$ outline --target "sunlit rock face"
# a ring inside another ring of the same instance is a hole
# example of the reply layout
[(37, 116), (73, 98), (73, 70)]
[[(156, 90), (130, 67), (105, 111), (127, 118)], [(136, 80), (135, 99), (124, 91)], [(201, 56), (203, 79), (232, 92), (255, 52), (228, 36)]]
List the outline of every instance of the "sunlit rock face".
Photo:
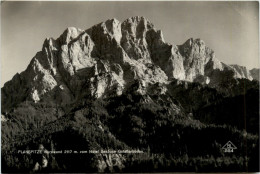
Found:
[(146, 93), (149, 86), (156, 83), (167, 84), (173, 79), (195, 82), (207, 85), (217, 85), (225, 75), (235, 78), (245, 78), (250, 80), (254, 79), (258, 80), (259, 74), (257, 69), (249, 71), (244, 67), (236, 65), (227, 65), (221, 62), (217, 59), (213, 50), (207, 47), (204, 41), (200, 39), (189, 39), (182, 45), (174, 45), (165, 42), (162, 31), (156, 29), (152, 23), (144, 17), (137, 16), (125, 20), (122, 23), (116, 19), (110, 19), (104, 22), (98, 24), (86, 30), (83, 30), (72, 27), (67, 28), (57, 39), (47, 38), (43, 44), (42, 50), (35, 55), (25, 71), (14, 76), (12, 80), (6, 83), (2, 90), (3, 110), (25, 100), (31, 100), (35, 102), (46, 100), (64, 105), (72, 102), (85, 95), (89, 95), (95, 98), (104, 97), (111, 95), (120, 95), (138, 79), (142, 87), (136, 90), (143, 94)]
[(259, 81), (259, 69), (255, 68), (251, 70), (250, 69), (250, 73), (253, 79)]

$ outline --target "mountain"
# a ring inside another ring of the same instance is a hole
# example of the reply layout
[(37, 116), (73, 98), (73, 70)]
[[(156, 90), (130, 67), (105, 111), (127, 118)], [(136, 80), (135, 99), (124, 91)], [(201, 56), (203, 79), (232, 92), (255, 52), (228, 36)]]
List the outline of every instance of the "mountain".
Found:
[[(119, 95), (136, 79), (147, 85), (158, 83), (167, 83), (172, 78), (193, 82), (197, 82), (211, 86), (215, 86), (226, 78), (245, 78), (251, 80), (253, 79), (251, 73), (244, 67), (236, 65), (227, 65), (216, 59), (214, 51), (207, 47), (202, 39), (189, 39), (182, 45), (178, 46), (166, 43), (160, 30), (156, 30), (151, 22), (142, 17), (134, 17), (126, 20), (122, 23), (115, 19), (107, 20), (107, 21), (96, 25), (86, 30), (82, 30), (71, 27), (65, 30), (63, 34), (57, 39), (47, 38), (44, 42), (42, 50), (36, 54), (25, 71), (20, 74), (16, 74), (11, 81), (7, 82), (2, 89), (2, 99), (4, 101), (3, 111), (7, 110), (16, 104), (26, 100), (31, 100), (35, 102), (45, 99), (49, 101), (55, 95), (60, 96), (53, 100), (61, 104), (66, 104), (75, 100), (84, 93), (89, 93), (94, 97), (98, 98), (105, 95), (106, 92), (114, 90)], [(90, 88), (84, 89), (87, 82)]]
[(253, 68), (255, 69), (250, 70), (250, 73), (253, 79), (258, 80), (259, 80), (259, 69)]
[[(25, 172), (29, 170), (37, 171), (82, 172), (90, 171), (95, 172), (118, 171), (135, 172), (188, 171), (218, 171), (216, 165), (223, 166), (222, 171), (256, 171), (257, 162), (256, 157), (258, 142), (258, 106), (259, 100), (255, 99), (259, 86), (257, 73), (258, 69), (248, 70), (244, 67), (237, 65), (228, 65), (218, 60), (213, 50), (207, 47), (204, 41), (200, 39), (188, 39), (183, 45), (175, 45), (164, 42), (162, 31), (156, 29), (152, 23), (143, 17), (136, 16), (128, 19), (121, 23), (115, 19), (111, 19), (84, 30), (72, 27), (68, 28), (56, 39), (48, 38), (44, 41), (42, 49), (33, 58), (25, 71), (14, 76), (1, 90), (2, 104), (2, 149), (4, 158), (2, 164), (5, 171)], [(44, 151), (59, 149), (68, 150), (135, 149), (144, 150), (145, 154), (90, 154), (86, 156), (71, 154), (67, 157), (60, 155), (44, 155), (36, 157), (32, 154), (23, 155), (11, 153), (18, 149), (37, 149), (39, 144), (43, 144), (40, 149)], [(232, 137), (234, 142), (240, 149), (234, 158), (223, 153), (220, 145), (229, 140), (225, 137), (220, 137), (217, 132), (221, 132)], [(242, 119), (236, 120), (235, 109), (242, 102), (249, 103), (252, 109), (247, 113), (251, 117), (247, 122)], [(192, 146), (193, 142), (187, 137), (191, 135), (200, 140), (196, 145)], [(196, 164), (205, 161), (206, 168)], [(77, 158), (81, 159), (79, 163), (70, 162)], [(246, 139), (250, 147), (239, 140)], [(205, 135), (208, 139), (201, 139), (200, 135)], [(243, 148), (248, 148), (247, 154), (244, 154)], [(227, 105), (228, 101), (232, 101), (231, 107)], [(236, 167), (230, 167), (226, 161)], [(237, 122), (227, 121), (229, 118)], [(252, 125), (253, 129), (245, 129)], [(202, 147), (198, 143), (206, 143)], [(247, 101), (242, 97), (246, 95)]]

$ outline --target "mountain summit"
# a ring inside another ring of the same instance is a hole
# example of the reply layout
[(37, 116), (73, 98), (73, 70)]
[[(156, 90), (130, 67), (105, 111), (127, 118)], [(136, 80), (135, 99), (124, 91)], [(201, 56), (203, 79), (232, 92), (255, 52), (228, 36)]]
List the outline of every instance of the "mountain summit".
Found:
[(152, 84), (159, 83), (167, 84), (172, 79), (176, 79), (191, 82), (197, 82), (214, 87), (222, 81), (223, 77), (230, 76), (230, 78), (244, 78), (252, 80), (256, 73), (252, 76), (250, 72), (244, 67), (236, 65), (227, 65), (219, 61), (216, 57), (214, 51), (207, 47), (202, 39), (189, 39), (182, 45), (174, 45), (165, 42), (161, 30), (157, 30), (152, 23), (143, 17), (136, 16), (128, 19), (121, 23), (116, 19), (111, 19), (96, 25), (86, 30), (83, 30), (72, 27), (66, 29), (58, 39), (48, 38), (45, 40), (41, 51), (36, 54), (25, 71), (20, 74), (16, 74), (11, 81), (7, 82), (2, 89), (2, 101), (4, 101), (3, 110), (25, 100), (32, 100), (36, 102), (46, 99), (55, 98), (54, 94), (57, 96), (55, 100), (62, 100), (58, 102), (65, 104), (72, 101), (82, 96), (82, 93), (88, 93), (97, 98), (112, 94), (119, 95), (137, 80), (144, 86), (138, 90), (145, 92)]

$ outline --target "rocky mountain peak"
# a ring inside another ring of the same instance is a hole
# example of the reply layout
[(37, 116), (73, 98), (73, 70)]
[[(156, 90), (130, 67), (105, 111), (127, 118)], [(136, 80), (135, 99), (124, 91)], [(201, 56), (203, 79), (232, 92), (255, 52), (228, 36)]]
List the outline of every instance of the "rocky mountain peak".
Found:
[[(83, 95), (90, 95), (94, 97), (105, 97), (112, 94), (119, 95), (133, 84), (137, 80), (141, 81), (142, 94), (146, 92), (150, 85), (157, 83), (168, 84), (170, 79), (175, 79), (201, 83), (216, 86), (221, 80), (222, 74), (228, 71), (232, 71), (234, 75), (232, 78), (246, 78), (252, 80), (250, 72), (244, 68), (226, 65), (217, 59), (213, 50), (206, 46), (204, 40), (191, 38), (181, 45), (174, 45), (165, 42), (161, 30), (157, 30), (151, 22), (143, 17), (137, 16), (126, 19), (122, 23), (116, 19), (111, 19), (100, 23), (86, 30), (83, 30), (72, 27), (67, 28), (56, 40), (52, 38), (47, 38), (43, 44), (42, 50), (36, 54), (25, 71), (20, 74), (5, 85), (2, 91), (2, 97), (7, 101), (5, 105), (31, 99), (36, 102), (41, 100), (46, 97), (50, 100), (58, 100), (62, 103), (66, 103), (71, 102)], [(14, 94), (18, 89), (27, 93)]]
[(178, 46), (178, 48), (184, 60), (183, 61), (184, 67), (186, 74), (186, 79), (189, 81), (193, 81), (198, 77), (206, 75), (206, 70), (207, 70), (209, 66), (211, 70), (216, 68), (221, 69), (220, 64), (219, 66), (214, 68), (215, 65), (220, 63), (215, 59), (215, 56), (214, 51), (207, 47), (204, 41), (200, 39), (196, 39), (190, 38), (183, 44)]
[(249, 70), (244, 66), (234, 65), (230, 65), (235, 71), (235, 77), (240, 78), (245, 78), (250, 80), (254, 80), (253, 79), (251, 75)]
[(70, 27), (66, 29), (60, 37), (59, 39), (62, 44), (67, 44), (74, 39), (80, 35), (83, 31), (83, 30), (73, 27)]
[(154, 28), (154, 26), (149, 20), (142, 16), (134, 16), (136, 17), (131, 17), (127, 19), (122, 23), (123, 25), (128, 24), (130, 24), (134, 26), (134, 25), (136, 26), (140, 24), (144, 26), (145, 28), (150, 29)]
[(184, 57), (190, 57), (188, 56), (199, 55), (196, 57), (201, 58), (205, 58), (206, 56), (210, 56), (211, 58), (215, 56), (214, 53), (214, 51), (207, 47), (204, 41), (198, 38), (198, 39), (189, 38), (184, 44), (179, 46), (181, 52)]
[(124, 33), (130, 37), (133, 37), (137, 39), (144, 39), (146, 35), (146, 32), (152, 29), (154, 29), (154, 25), (149, 21), (143, 17), (137, 16), (135, 17), (133, 17), (126, 20), (122, 23), (122, 33)]
[(250, 69), (250, 73), (253, 79), (259, 81), (259, 69), (255, 68), (254, 67), (251, 71)]

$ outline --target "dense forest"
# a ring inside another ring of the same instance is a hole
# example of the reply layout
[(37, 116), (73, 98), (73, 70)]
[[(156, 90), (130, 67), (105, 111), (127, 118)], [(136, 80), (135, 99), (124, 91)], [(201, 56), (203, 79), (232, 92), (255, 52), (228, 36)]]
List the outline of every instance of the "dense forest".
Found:
[[(10, 121), (2, 122), (2, 172), (26, 172), (33, 171), (37, 162), (41, 161), (43, 154), (20, 154), (17, 150), (26, 150), (37, 149), (40, 144), (48, 151), (62, 150), (63, 154), (48, 154), (48, 166), (37, 171), (42, 172), (151, 172), (169, 172), (173, 171), (188, 172), (209, 172), (213, 170), (217, 172), (224, 172), (258, 171), (259, 137), (256, 131), (259, 127), (258, 122), (258, 90), (250, 88), (245, 95), (229, 96), (227, 97), (211, 88), (197, 84), (185, 84), (194, 86), (184, 88), (174, 82), (168, 86), (170, 93), (162, 94), (139, 94), (132, 90), (126, 91), (123, 95), (106, 98), (94, 99), (87, 95), (82, 97), (77, 103), (70, 106), (70, 111), (66, 113), (65, 109), (48, 103), (35, 103), (27, 101), (21, 104), (5, 116)], [(139, 150), (144, 153), (128, 154), (115, 154), (89, 153), (81, 154), (80, 151), (97, 150), (103, 149), (120, 150)], [(230, 140), (238, 147), (233, 153), (224, 153), (222, 146)], [(245, 124), (242, 116), (245, 112), (248, 116), (246, 122), (248, 132), (245, 132), (243, 125)], [(248, 105), (247, 110), (243, 113), (243, 108), (239, 107), (244, 101)], [(63, 153), (67, 150), (77, 151), (77, 153)], [(231, 107), (238, 107), (237, 110)]]

